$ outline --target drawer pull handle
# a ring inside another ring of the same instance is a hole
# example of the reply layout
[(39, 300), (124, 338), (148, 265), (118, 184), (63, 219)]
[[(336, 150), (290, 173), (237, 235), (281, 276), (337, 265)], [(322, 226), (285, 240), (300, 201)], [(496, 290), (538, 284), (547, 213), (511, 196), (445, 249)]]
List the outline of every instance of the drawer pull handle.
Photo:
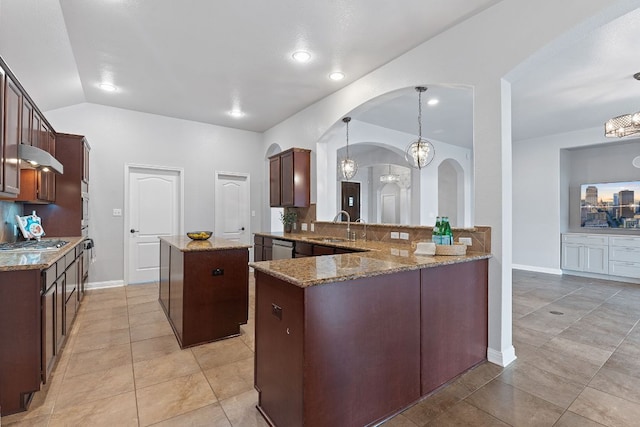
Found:
[(212, 276), (220, 276), (224, 275), (224, 269), (217, 268), (212, 270)]
[(282, 320), (282, 308), (274, 303), (272, 303), (272, 314), (280, 320)]

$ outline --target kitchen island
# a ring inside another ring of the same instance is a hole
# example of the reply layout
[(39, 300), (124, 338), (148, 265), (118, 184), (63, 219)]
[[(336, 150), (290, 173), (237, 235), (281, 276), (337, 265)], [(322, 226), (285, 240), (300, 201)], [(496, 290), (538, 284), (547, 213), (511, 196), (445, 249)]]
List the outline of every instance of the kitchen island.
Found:
[(450, 380), (486, 359), (487, 343), (487, 315), (488, 253), (471, 253), (461, 256), (414, 256), (410, 245), (397, 245), (381, 242), (363, 244), (342, 243), (365, 252), (250, 263), (255, 270), (256, 287), (255, 387), (259, 393), (258, 409), (272, 425), (281, 427), (343, 425), (363, 426), (377, 423), (401, 411)]
[(215, 237), (205, 240), (192, 240), (185, 236), (168, 236), (160, 238), (160, 270), (159, 301), (173, 329), (181, 348), (193, 346), (233, 336), (240, 335), (240, 326), (248, 321), (248, 251), (250, 245)]

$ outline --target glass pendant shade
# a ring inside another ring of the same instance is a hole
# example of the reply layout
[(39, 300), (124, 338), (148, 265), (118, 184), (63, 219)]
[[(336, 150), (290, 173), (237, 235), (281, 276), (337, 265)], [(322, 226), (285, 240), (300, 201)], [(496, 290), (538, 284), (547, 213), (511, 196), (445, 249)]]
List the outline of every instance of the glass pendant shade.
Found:
[(391, 173), (391, 165), (389, 165), (389, 170), (388, 174), (381, 175), (380, 177), (380, 181), (385, 184), (390, 183), (394, 183), (399, 181), (399, 175)]
[(605, 137), (618, 137), (620, 138), (640, 133), (640, 111), (632, 114), (628, 114), (612, 118), (605, 123)]
[(341, 173), (344, 179), (349, 180), (357, 174), (358, 168), (357, 164), (354, 159), (346, 158), (341, 161), (340, 165)]
[(425, 87), (415, 87), (415, 89), (418, 93), (418, 139), (408, 145), (405, 151), (405, 158), (411, 167), (420, 169), (428, 165), (433, 159), (435, 155), (435, 149), (432, 143), (422, 137), (422, 109), (421, 94), (428, 89)]
[(410, 165), (412, 167), (420, 169), (431, 163), (435, 156), (435, 149), (432, 144), (432, 143), (424, 139), (420, 139), (410, 143), (405, 152), (405, 159)]
[(352, 119), (349, 117), (345, 117), (341, 120), (346, 124), (346, 156), (340, 163), (340, 172), (342, 176), (345, 180), (349, 180), (356, 175), (358, 170), (358, 166), (355, 160), (349, 157), (349, 123)]

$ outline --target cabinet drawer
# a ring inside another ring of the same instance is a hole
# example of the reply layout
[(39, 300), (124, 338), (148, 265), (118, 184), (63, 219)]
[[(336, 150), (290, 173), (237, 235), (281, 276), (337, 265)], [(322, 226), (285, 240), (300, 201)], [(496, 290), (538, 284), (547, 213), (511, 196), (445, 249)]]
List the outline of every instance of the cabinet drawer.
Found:
[(264, 240), (263, 236), (254, 235), (254, 244), (262, 246), (264, 244)]
[(308, 256), (312, 256), (313, 254), (313, 245), (309, 243), (300, 242), (296, 242), (295, 245), (295, 249), (296, 257)]
[(609, 240), (608, 236), (604, 235), (575, 234), (562, 234), (562, 242), (565, 243), (581, 244), (588, 245), (609, 245)]
[(615, 236), (617, 237), (610, 237), (609, 242), (610, 246), (618, 246), (638, 248), (640, 249), (640, 237), (632, 237), (624, 236), (626, 237), (621, 237)]
[(614, 261), (631, 262), (640, 263), (640, 247), (631, 247), (609, 246), (609, 260)]
[(609, 261), (609, 273), (610, 275), (626, 277), (635, 278), (640, 278), (640, 263), (625, 262), (617, 261)]
[(57, 263), (54, 263), (52, 266), (43, 272), (43, 292), (46, 292), (51, 286), (55, 281), (57, 277), (57, 269), (56, 267)]

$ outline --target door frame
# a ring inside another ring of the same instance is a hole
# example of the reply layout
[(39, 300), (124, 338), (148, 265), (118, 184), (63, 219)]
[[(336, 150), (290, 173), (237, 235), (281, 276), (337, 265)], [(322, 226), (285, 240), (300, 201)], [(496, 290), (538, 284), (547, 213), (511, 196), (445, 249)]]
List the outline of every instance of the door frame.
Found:
[(123, 268), (124, 266), (123, 277), (124, 285), (128, 287), (129, 281), (129, 269), (130, 259), (129, 248), (130, 220), (129, 216), (130, 178), (131, 171), (134, 169), (139, 170), (146, 170), (150, 172), (160, 171), (177, 172), (179, 183), (179, 188), (180, 192), (179, 199), (179, 213), (180, 217), (179, 224), (179, 233), (184, 235), (184, 168), (178, 167), (163, 166), (132, 163), (126, 163), (124, 166), (124, 196), (123, 223), (123, 244), (124, 248), (123, 255)]
[[(220, 176), (230, 176), (242, 178), (246, 178), (247, 187), (249, 192), (248, 197), (249, 219), (246, 228), (248, 239), (249, 240), (248, 244), (251, 244), (251, 223), (252, 219), (251, 210), (251, 190), (250, 173), (233, 172), (219, 171), (215, 170), (214, 175), (214, 230), (216, 230), (218, 218), (219, 210), (218, 198), (219, 196), (218, 188)], [(249, 254), (252, 255), (252, 247)]]

